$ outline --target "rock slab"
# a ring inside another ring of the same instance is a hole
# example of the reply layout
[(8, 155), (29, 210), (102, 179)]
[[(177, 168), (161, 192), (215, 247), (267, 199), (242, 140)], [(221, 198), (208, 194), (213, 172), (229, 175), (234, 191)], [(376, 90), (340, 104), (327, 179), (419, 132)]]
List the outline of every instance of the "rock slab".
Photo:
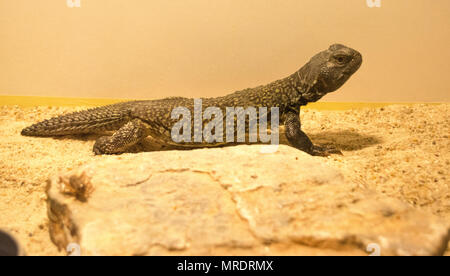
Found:
[(50, 234), (53, 242), (63, 251), (72, 243), (80, 244), (81, 255), (367, 255), (371, 253), (385, 255), (440, 255), (444, 253), (449, 239), (449, 226), (433, 215), (415, 209), (399, 201), (367, 189), (363, 185), (346, 181), (338, 170), (325, 165), (322, 158), (311, 156), (282, 144), (275, 153), (262, 153), (263, 145), (242, 145), (231, 147), (182, 151), (165, 151), (113, 156), (98, 156), (95, 161), (66, 173), (53, 176), (48, 180), (47, 197)]

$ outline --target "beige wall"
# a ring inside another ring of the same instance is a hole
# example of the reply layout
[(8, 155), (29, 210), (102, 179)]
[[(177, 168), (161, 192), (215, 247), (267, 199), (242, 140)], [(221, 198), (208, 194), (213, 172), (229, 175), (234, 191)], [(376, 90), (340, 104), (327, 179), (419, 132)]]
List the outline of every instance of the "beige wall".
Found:
[(450, 0), (381, 0), (382, 8), (368, 8), (365, 0), (111, 0), (81, 0), (81, 8), (68, 8), (65, 0), (0, 0), (0, 95), (22, 95), (130, 98), (153, 98), (178, 95), (195, 97), (222, 95), (235, 90), (262, 84), (286, 76), (301, 66), (316, 52), (335, 42), (344, 43), (360, 51), (365, 59), (360, 70), (338, 93), (328, 95), (323, 99), (330, 101), (421, 101), (450, 102), (450, 96), (450, 18)]

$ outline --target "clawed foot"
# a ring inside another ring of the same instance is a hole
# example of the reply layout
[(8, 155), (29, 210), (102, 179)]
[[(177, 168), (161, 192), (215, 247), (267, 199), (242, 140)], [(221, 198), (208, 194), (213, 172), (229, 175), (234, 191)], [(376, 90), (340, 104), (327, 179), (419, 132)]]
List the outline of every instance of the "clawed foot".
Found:
[(343, 155), (341, 151), (335, 147), (331, 145), (327, 145), (321, 146), (314, 145), (310, 151), (308, 153), (314, 156), (321, 156), (326, 157), (332, 154), (336, 154)]

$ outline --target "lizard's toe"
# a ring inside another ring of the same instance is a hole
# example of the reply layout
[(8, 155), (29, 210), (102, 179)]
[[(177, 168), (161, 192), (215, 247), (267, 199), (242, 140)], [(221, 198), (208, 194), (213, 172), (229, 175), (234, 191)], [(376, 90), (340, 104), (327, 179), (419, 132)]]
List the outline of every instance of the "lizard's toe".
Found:
[(340, 150), (333, 146), (328, 145), (326, 146), (320, 146), (314, 145), (311, 149), (309, 153), (314, 156), (319, 156), (326, 157), (332, 154), (336, 154), (343, 155), (341, 151)]
[(102, 136), (97, 139), (93, 147), (93, 152), (96, 154), (94, 155), (109, 154), (112, 153), (108, 151), (109, 146), (110, 138), (109, 136)]
[(333, 145), (326, 145), (323, 147), (328, 153), (333, 154), (343, 155), (343, 153), (337, 148)]
[(307, 152), (313, 156), (319, 156), (326, 157), (330, 155), (323, 147), (318, 146), (314, 145), (310, 150), (311, 151)]
[(102, 153), (99, 149), (94, 146), (93, 151), (95, 155), (101, 155)]

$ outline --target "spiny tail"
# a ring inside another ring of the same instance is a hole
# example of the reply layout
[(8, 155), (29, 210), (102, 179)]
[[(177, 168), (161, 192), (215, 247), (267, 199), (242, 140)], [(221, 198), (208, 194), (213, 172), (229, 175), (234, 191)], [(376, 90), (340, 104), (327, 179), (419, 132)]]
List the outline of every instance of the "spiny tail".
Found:
[(68, 135), (90, 133), (98, 132), (117, 129), (129, 120), (129, 110), (121, 103), (117, 104), (90, 109), (78, 112), (75, 112), (45, 120), (25, 128), (20, 133), (25, 136), (49, 136)]

